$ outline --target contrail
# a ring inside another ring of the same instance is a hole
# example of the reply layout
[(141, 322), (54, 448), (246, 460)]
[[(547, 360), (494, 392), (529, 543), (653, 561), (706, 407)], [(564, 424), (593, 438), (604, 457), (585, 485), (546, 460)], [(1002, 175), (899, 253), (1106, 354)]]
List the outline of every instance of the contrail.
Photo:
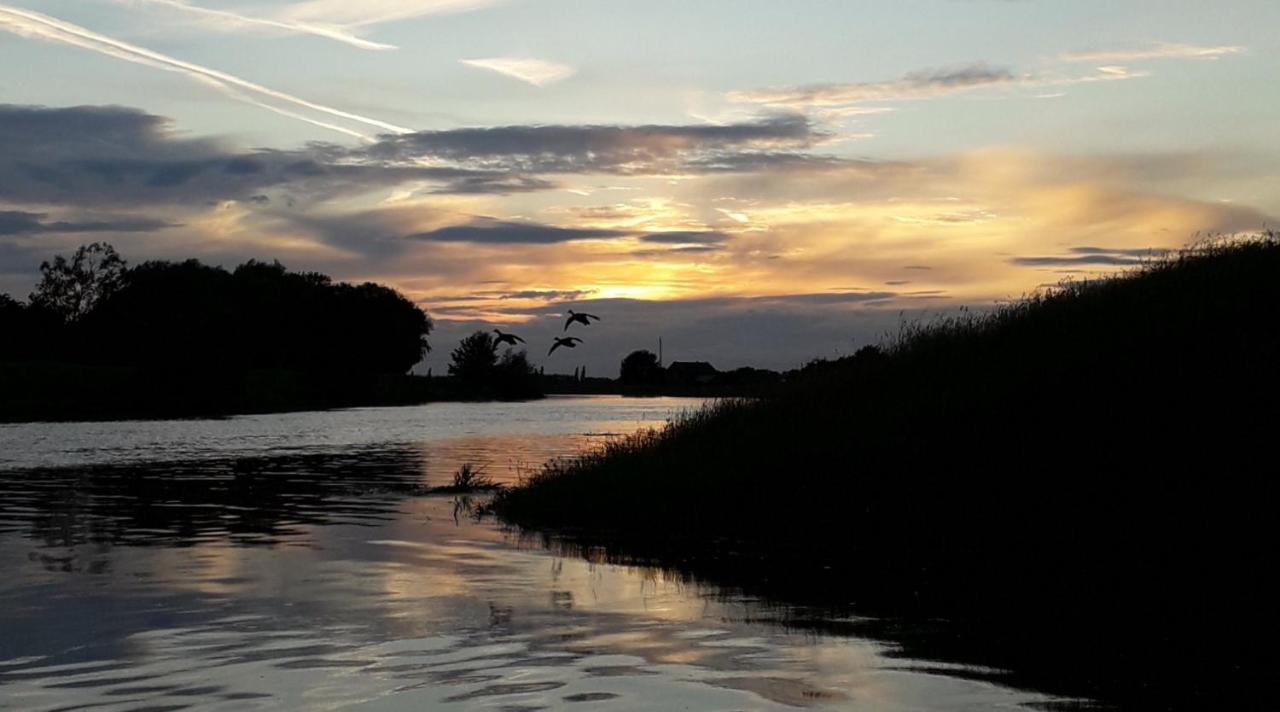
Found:
[(499, 3), (503, 0), (307, 0), (288, 4), (277, 16), (281, 21), (304, 22), (345, 27), (363, 27), (431, 15), (462, 13), (479, 10)]
[(320, 127), (351, 136), (365, 142), (372, 143), (376, 140), (367, 135), (339, 125), (312, 118), (296, 112), (264, 102), (242, 93), (231, 87), (218, 83), (214, 80), (210, 80), (212, 84), (229, 97), (267, 110), (286, 117), (296, 119)]
[(237, 23), (267, 27), (298, 33), (314, 35), (369, 50), (395, 50), (396, 46), (367, 40), (335, 26), (252, 17), (232, 12), (192, 5), (182, 0), (137, 0), (141, 2), (172, 8), (208, 17), (217, 18)]
[[(99, 34), (79, 26), (31, 11), (0, 5), (0, 28), (20, 36), (57, 42), (93, 51), (127, 61), (185, 74), (207, 85), (215, 86), (234, 97), (244, 100), (249, 98), (237, 92), (228, 90), (234, 87), (316, 111), (378, 128), (394, 133), (412, 133), (410, 129), (313, 102), (219, 71), (181, 60)], [(361, 134), (274, 107), (249, 99), (250, 103), (326, 128), (362, 138), (368, 138)]]

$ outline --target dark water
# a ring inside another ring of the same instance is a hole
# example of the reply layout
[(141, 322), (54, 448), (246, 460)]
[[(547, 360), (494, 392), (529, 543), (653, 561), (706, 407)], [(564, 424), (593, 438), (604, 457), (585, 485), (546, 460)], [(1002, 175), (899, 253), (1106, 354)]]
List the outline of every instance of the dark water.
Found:
[(654, 570), (605, 564), (544, 550), (488, 521), (472, 521), (452, 497), (422, 496), (423, 485), (445, 485), (462, 462), (480, 465), (495, 479), (513, 481), (549, 457), (568, 455), (618, 434), (656, 425), (697, 402), (675, 399), (564, 398), (525, 404), (442, 405), (245, 417), (226, 420), (0, 426), (0, 708), (20, 710), (333, 709), (760, 709), (971, 710), (1012, 709), (1049, 703), (1046, 697), (974, 679), (988, 671), (904, 659), (888, 644), (788, 625), (817, 614), (696, 584)]

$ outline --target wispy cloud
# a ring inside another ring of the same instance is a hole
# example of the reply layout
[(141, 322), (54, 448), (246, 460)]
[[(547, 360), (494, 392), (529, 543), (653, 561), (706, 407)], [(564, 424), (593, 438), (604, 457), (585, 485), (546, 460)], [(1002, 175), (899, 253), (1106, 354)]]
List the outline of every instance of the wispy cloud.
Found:
[(459, 60), (462, 64), (495, 72), (540, 87), (565, 79), (576, 73), (576, 69), (567, 65), (534, 58), (506, 57), (496, 57), (492, 58), (468, 59)]
[(922, 98), (955, 93), (986, 87), (1009, 85), (1020, 80), (1011, 70), (980, 64), (975, 64), (959, 68), (913, 72), (893, 81), (838, 84), (826, 84), (739, 91), (729, 93), (729, 99), (733, 101), (791, 108), (844, 106), (867, 102)]
[[(811, 85), (759, 89), (730, 92), (726, 97), (733, 102), (756, 104), (767, 109), (781, 109), (802, 112), (817, 119), (829, 121), (890, 111), (893, 107), (883, 106), (884, 102), (926, 99), (984, 89), (1038, 89), (1108, 81), (1119, 81), (1147, 77), (1150, 73), (1116, 65), (1099, 66), (1093, 73), (1083, 75), (1043, 74), (1020, 74), (1008, 69), (979, 63), (954, 69), (930, 70), (911, 73), (893, 81)], [(862, 138), (868, 134), (851, 134), (842, 138)]]
[(69, 45), (126, 61), (181, 74), (218, 90), (230, 97), (314, 125), (364, 139), (369, 137), (356, 131), (267, 103), (249, 95), (257, 95), (353, 122), (360, 123), (394, 133), (409, 133), (410, 129), (314, 102), (246, 80), (224, 72), (181, 60), (100, 34), (74, 24), (31, 11), (0, 5), (0, 29), (19, 36)]
[(1098, 66), (1095, 73), (1086, 75), (1056, 78), (1047, 78), (1039, 81), (1037, 85), (1050, 87), (1103, 82), (1124, 81), (1149, 77), (1151, 72), (1139, 70), (1133, 70), (1123, 66)]
[(1186, 59), (1215, 60), (1228, 56), (1244, 53), (1246, 48), (1239, 46), (1202, 46), (1167, 43), (1158, 43), (1150, 47), (1133, 49), (1119, 49), (1097, 50), (1067, 53), (1059, 56), (1060, 61), (1072, 62), (1119, 63), (1163, 59)]
[(584, 240), (612, 239), (625, 236), (630, 233), (607, 229), (573, 228), (545, 225), (536, 223), (496, 220), (489, 218), (480, 218), (468, 224), (444, 227), (432, 231), (408, 235), (408, 239), (435, 241), (501, 244), (552, 244)]
[(501, 171), (510, 174), (588, 173), (645, 174), (654, 175), (681, 172), (727, 172), (807, 163), (813, 156), (791, 152), (805, 149), (826, 138), (824, 132), (816, 131), (808, 120), (795, 115), (727, 125), (524, 125), (425, 131), (396, 136), (384, 136), (375, 144), (349, 152), (349, 160), (371, 160), (409, 164), (427, 162), (437, 165), (447, 162), (469, 170)]
[(48, 220), (48, 214), (22, 211), (0, 210), (0, 236), (57, 233), (135, 232), (151, 232), (175, 226), (167, 221), (148, 218), (128, 217), (97, 217), (79, 220)]
[(1133, 79), (1149, 76), (1147, 72), (1127, 69), (1123, 63), (1160, 59), (1189, 59), (1212, 60), (1244, 52), (1245, 48), (1237, 46), (1206, 46), (1160, 43), (1146, 48), (1079, 52), (1060, 55), (1058, 61), (1068, 63), (1095, 63), (1100, 65), (1095, 73), (1082, 76), (1056, 76), (1051, 73), (1019, 74), (1010, 69), (978, 63), (956, 68), (931, 70), (909, 73), (896, 80), (873, 82), (819, 84), (734, 91), (727, 95), (728, 100), (774, 108), (805, 111), (830, 119), (884, 111), (887, 107), (866, 105), (886, 102), (930, 98), (988, 88), (1030, 88)]

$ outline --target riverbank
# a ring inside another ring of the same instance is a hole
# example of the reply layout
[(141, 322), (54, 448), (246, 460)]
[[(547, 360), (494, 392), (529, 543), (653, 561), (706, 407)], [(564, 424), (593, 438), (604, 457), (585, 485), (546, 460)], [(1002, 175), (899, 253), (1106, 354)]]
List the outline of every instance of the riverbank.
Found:
[[(324, 410), (336, 408), (416, 405), (430, 402), (504, 400), (446, 377), (433, 378), (413, 375), (332, 373), (265, 369), (223, 372), (201, 369), (149, 369), (40, 361), (36, 362), (0, 362), (0, 423), (128, 420), (203, 417)], [(515, 400), (537, 399), (542, 394), (532, 391)]]
[(1273, 235), (1256, 240), (1201, 246), (1113, 280), (1074, 284), (1012, 304), (988, 315), (964, 316), (909, 330), (895, 342), (815, 369), (762, 402), (725, 402), (663, 430), (631, 438), (574, 461), (551, 464), (529, 483), (499, 497), (493, 509), (512, 524), (558, 536), (570, 545), (605, 546), (615, 556), (654, 562), (724, 583), (811, 598), (907, 620), (950, 619), (981, 641), (962, 651), (967, 663), (1011, 669), (1045, 689), (1084, 695), (1133, 708), (1271, 708), (1275, 700), (1263, 654), (1275, 620), (1265, 574), (1270, 568), (1276, 486), (1263, 472), (1274, 457), (1274, 431), (1280, 407), (1280, 239)]

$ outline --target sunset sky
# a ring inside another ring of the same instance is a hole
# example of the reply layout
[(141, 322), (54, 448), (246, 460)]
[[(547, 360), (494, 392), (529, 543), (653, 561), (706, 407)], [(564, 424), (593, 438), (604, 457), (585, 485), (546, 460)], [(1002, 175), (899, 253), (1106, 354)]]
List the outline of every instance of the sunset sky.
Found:
[[(0, 0), (0, 291), (24, 298), (34, 285), (40, 261), (90, 241), (110, 241), (131, 261), (193, 257), (230, 267), (251, 257), (395, 287), (425, 307), (437, 323), (427, 364), (440, 373), (458, 337), (495, 324), (524, 335), (546, 370), (615, 375), (620, 357), (664, 338), (667, 359), (786, 368), (876, 341), (904, 320), (997, 303), (1069, 277), (1109, 273), (1204, 233), (1254, 232), (1275, 225), (1280, 214), (1280, 7), (1276, 0), (791, 0), (236, 0)], [(576, 351), (545, 355), (569, 308), (601, 314)]]

